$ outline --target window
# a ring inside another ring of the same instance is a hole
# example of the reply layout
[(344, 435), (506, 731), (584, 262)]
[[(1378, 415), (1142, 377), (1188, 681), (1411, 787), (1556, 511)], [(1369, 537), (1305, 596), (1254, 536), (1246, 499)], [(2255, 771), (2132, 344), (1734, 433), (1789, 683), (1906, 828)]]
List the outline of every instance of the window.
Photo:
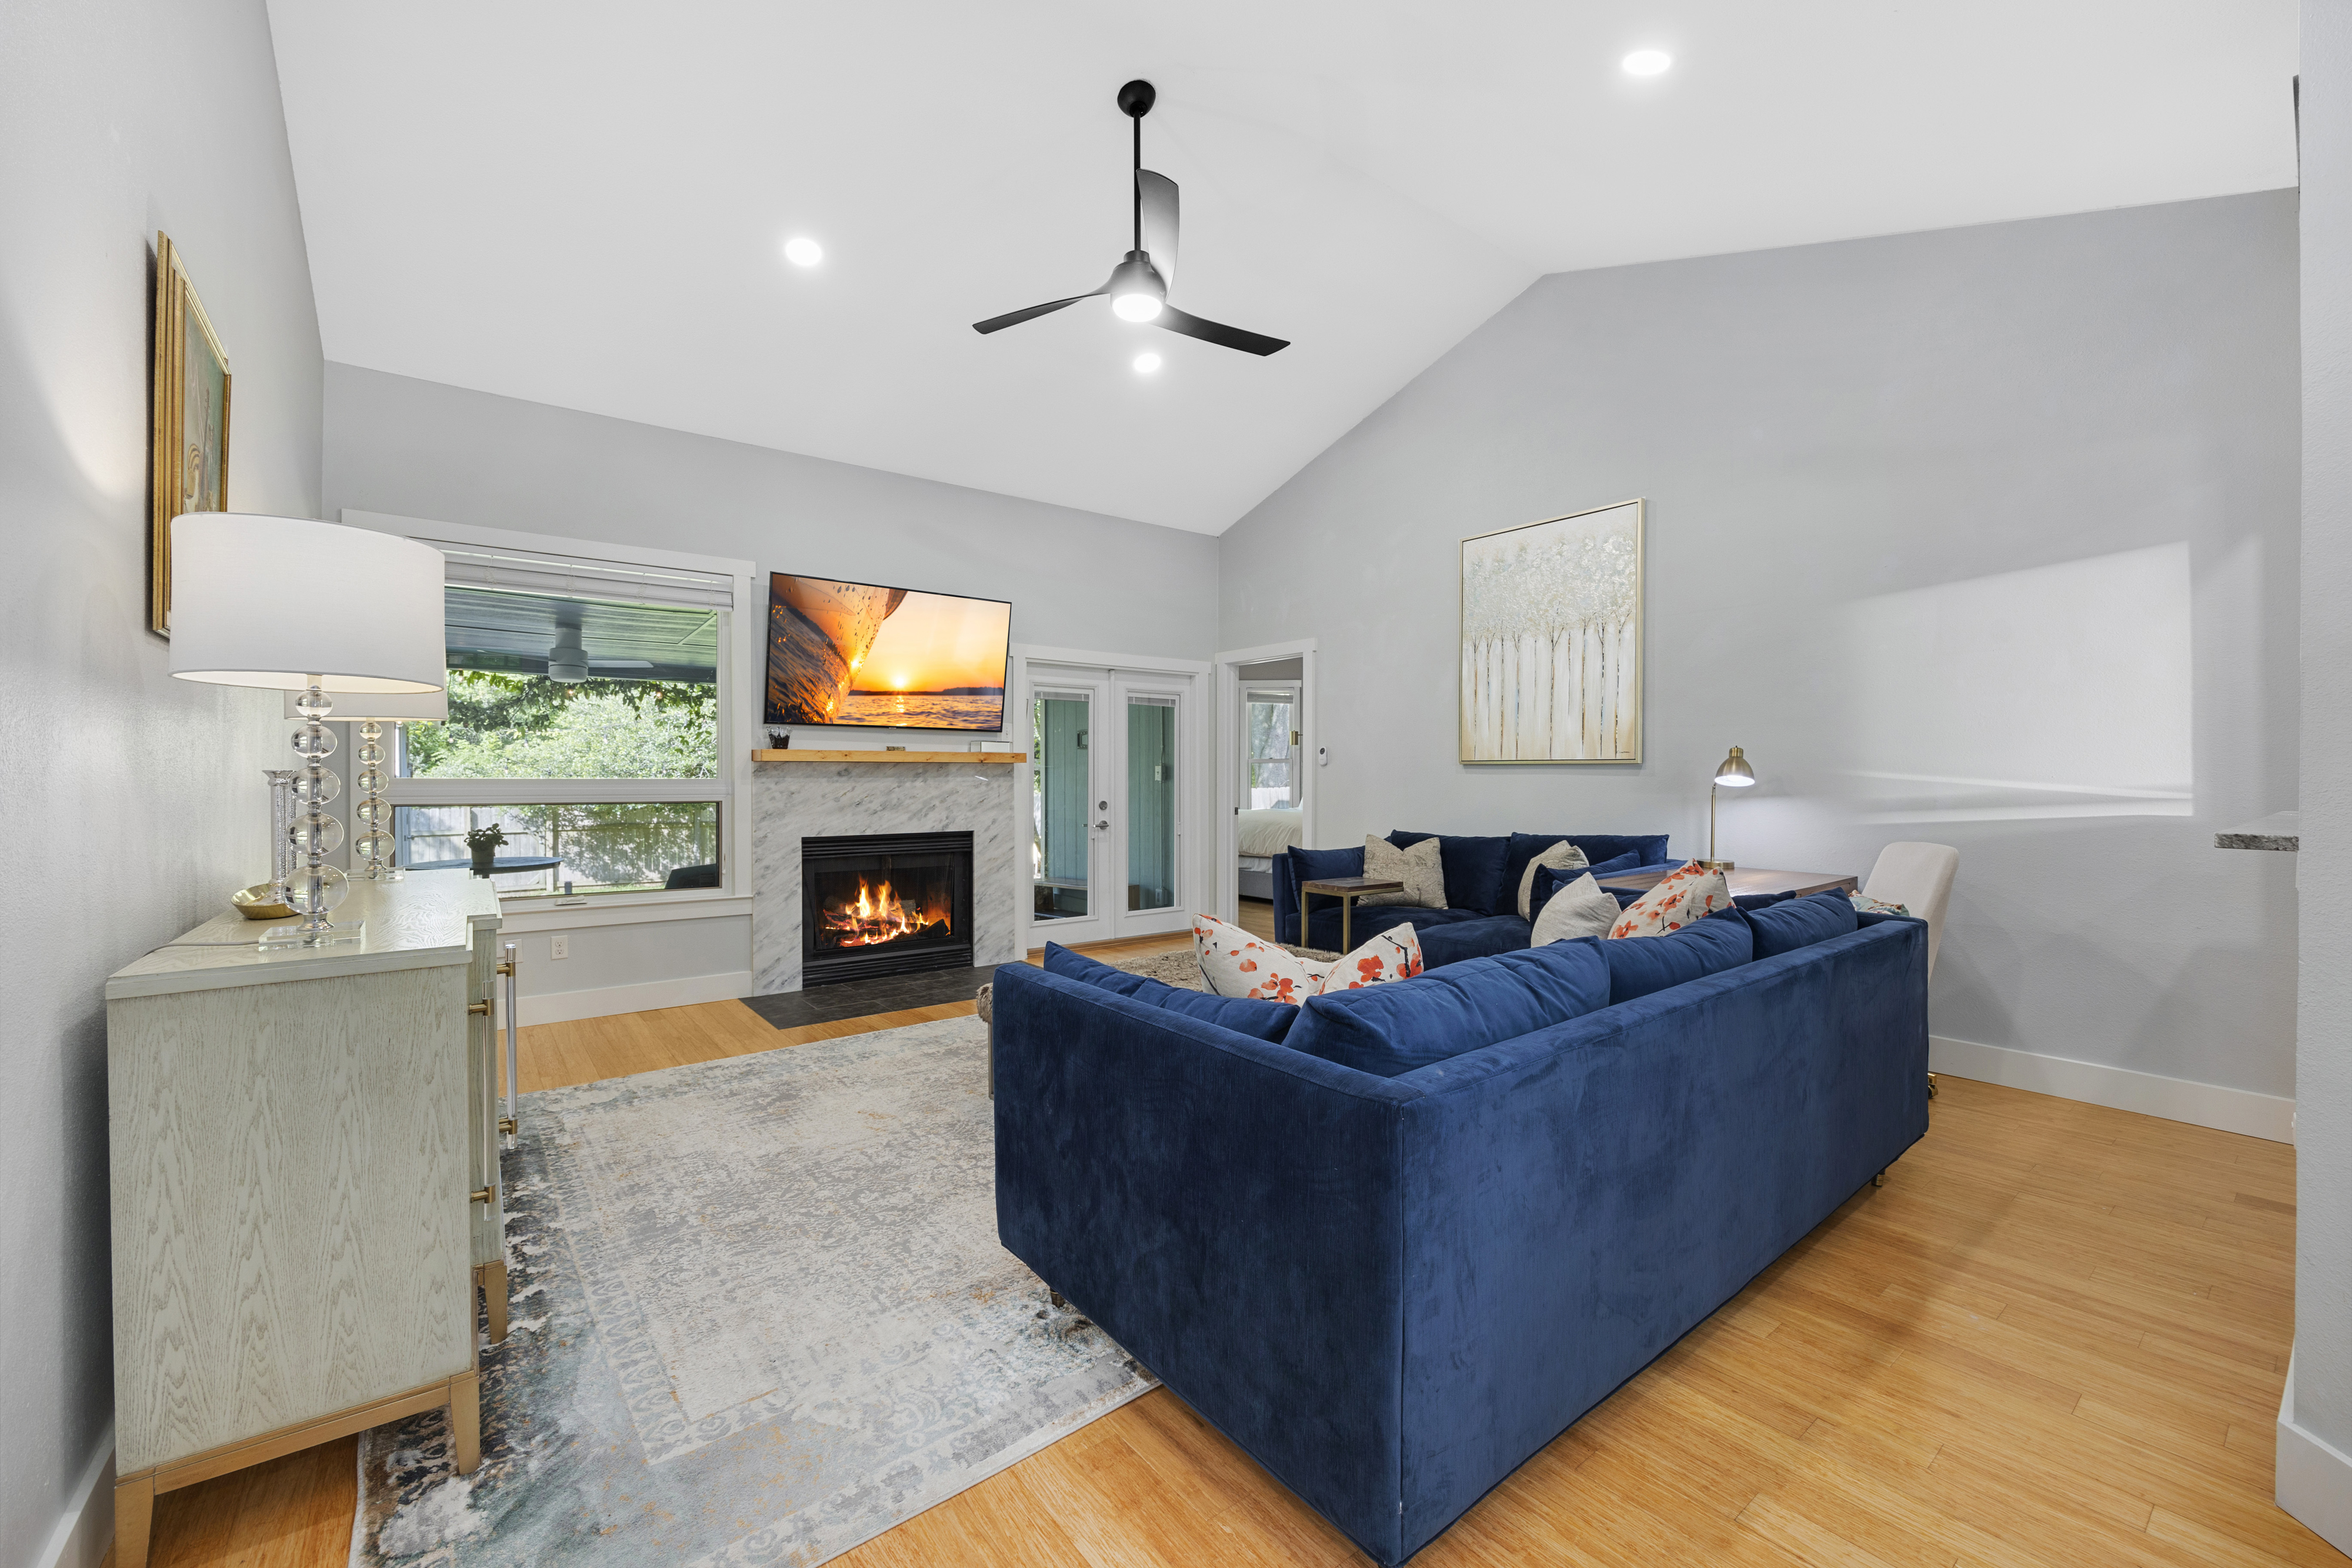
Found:
[(1297, 688), (1278, 686), (1261, 688), (1253, 686), (1244, 692), (1247, 748), (1245, 786), (1250, 809), (1297, 805), (1300, 800), (1295, 753), (1298, 738)]
[(397, 862), (414, 870), (457, 870), (471, 862), (465, 834), (495, 824), (503, 833), (492, 884), (506, 896), (601, 894), (724, 885), (727, 812), (732, 800), (726, 723), (734, 580), (731, 576), (434, 541), (450, 561), (445, 593), (448, 719), (404, 726), (393, 794)]

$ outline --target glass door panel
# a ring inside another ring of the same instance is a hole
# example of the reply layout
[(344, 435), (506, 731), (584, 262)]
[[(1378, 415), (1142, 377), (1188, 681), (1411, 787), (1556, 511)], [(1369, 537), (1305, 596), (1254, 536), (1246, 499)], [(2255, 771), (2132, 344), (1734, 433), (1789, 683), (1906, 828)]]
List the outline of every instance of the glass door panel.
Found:
[(1128, 797), (1126, 827), (1127, 909), (1130, 912), (1169, 910), (1177, 904), (1177, 705), (1173, 696), (1129, 693), (1125, 700)]
[(1092, 755), (1093, 693), (1081, 689), (1041, 689), (1032, 697), (1031, 738), (1033, 916), (1039, 922), (1087, 921), (1099, 918), (1091, 883), (1094, 830)]

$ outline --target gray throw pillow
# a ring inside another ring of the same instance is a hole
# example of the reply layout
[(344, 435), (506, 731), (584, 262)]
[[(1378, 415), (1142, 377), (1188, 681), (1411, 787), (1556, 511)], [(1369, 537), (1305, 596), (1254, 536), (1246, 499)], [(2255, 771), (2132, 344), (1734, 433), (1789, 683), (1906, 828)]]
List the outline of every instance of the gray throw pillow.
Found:
[(1532, 930), (1530, 947), (1585, 936), (1605, 937), (1622, 913), (1614, 896), (1604, 891), (1589, 873), (1555, 893), (1538, 915)]
[(1400, 881), (1405, 884), (1401, 892), (1366, 895), (1357, 900), (1358, 905), (1393, 904), (1442, 909), (1447, 907), (1438, 839), (1427, 838), (1402, 850), (1383, 837), (1367, 836), (1363, 874), (1367, 879)]
[(1523, 873), (1517, 893), (1517, 909), (1520, 919), (1530, 919), (1534, 880), (1538, 870), (1545, 867), (1564, 871), (1585, 866), (1591, 863), (1581, 850), (1568, 841), (1562, 840), (1544, 850), (1529, 862)]

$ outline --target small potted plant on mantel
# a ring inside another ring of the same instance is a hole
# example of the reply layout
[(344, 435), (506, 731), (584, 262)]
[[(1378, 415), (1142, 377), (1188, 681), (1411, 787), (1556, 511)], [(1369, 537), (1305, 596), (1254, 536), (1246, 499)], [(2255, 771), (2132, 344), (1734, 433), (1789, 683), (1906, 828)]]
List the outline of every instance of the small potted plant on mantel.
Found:
[(471, 855), (473, 875), (487, 878), (492, 876), (497, 850), (508, 841), (500, 823), (494, 823), (486, 828), (469, 830), (466, 835), (466, 841)]

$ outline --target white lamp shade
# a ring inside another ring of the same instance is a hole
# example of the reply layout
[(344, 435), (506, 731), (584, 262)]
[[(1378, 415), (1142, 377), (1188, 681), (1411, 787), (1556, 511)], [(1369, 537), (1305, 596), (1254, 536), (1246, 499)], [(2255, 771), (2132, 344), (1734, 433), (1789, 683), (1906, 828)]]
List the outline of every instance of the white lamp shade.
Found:
[(328, 693), (417, 694), (438, 691), (445, 685), (444, 557), (430, 546), (393, 535), (307, 519), (233, 513), (190, 513), (172, 519), (171, 674), (213, 684), (289, 689), (306, 687), (314, 674)]
[[(447, 717), (447, 695), (446, 690), (417, 694), (357, 694), (337, 696), (327, 717), (334, 721), (446, 721)], [(284, 695), (284, 716), (289, 720), (301, 717), (295, 706), (300, 694), (289, 688)]]

